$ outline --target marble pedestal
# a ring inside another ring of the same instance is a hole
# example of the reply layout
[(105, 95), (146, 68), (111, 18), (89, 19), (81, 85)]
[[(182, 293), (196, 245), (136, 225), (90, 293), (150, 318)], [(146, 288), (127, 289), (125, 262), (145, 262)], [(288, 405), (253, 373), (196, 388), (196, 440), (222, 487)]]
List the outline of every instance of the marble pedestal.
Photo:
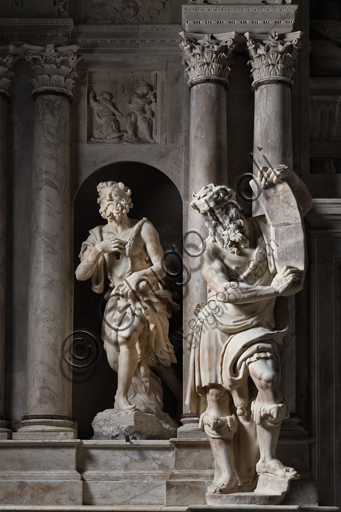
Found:
[(289, 437), (280, 439), (277, 448), (277, 456), (285, 465), (295, 466), (302, 479), (291, 482), (290, 491), (286, 496), (281, 496), (281, 492), (267, 500), (260, 493), (256, 498), (255, 493), (238, 493), (228, 495), (219, 502), (219, 495), (208, 498), (206, 494), (208, 486), (212, 483), (214, 472), (214, 458), (210, 446), (208, 438), (178, 438), (169, 440), (174, 444), (175, 451), (174, 470), (169, 475), (166, 484), (166, 506), (179, 505), (183, 506), (192, 504), (201, 505), (211, 505), (223, 507), (240, 504), (256, 505), (262, 503), (262, 505), (274, 505), (282, 502), (293, 505), (304, 504), (317, 505), (316, 486), (309, 468), (309, 446), (313, 439), (306, 437)]
[(76, 469), (76, 452), (79, 441), (36, 441), (9, 440), (0, 442), (0, 502), (2, 511), (4, 505), (19, 506), (40, 506), (44, 505), (55, 506), (69, 506), (81, 505), (83, 501), (82, 491), (83, 487), (81, 476)]
[(82, 442), (78, 454), (78, 468), (84, 481), (84, 505), (101, 506), (115, 505), (122, 506), (164, 506), (166, 499), (166, 481), (170, 473), (174, 468), (174, 446), (168, 441), (126, 441), (93, 440)]
[[(213, 478), (213, 457), (208, 439), (183, 439), (175, 438), (170, 441), (135, 440), (131, 441), (89, 440), (44, 440), (16, 440), (0, 441), (0, 496), (1, 512), (8, 510), (15, 512), (44, 510), (66, 512), (84, 510), (113, 512), (122, 510), (149, 511), (165, 509), (171, 511), (177, 511), (198, 508), (209, 511), (217, 507), (221, 510), (252, 510), (263, 512), (265, 505), (255, 505), (257, 498), (253, 497), (254, 501), (246, 506), (239, 494), (223, 498), (224, 503), (211, 505), (205, 493)], [(316, 512), (325, 512), (317, 507), (316, 486), (309, 468), (308, 446), (311, 440), (303, 437), (300, 445), (295, 438), (279, 441), (278, 454), (284, 463), (294, 463), (301, 475), (301, 480), (291, 482), (291, 488), (280, 508), (283, 512), (298, 510), (302, 506), (313, 507)], [(270, 503), (266, 507), (266, 511), (272, 510)]]

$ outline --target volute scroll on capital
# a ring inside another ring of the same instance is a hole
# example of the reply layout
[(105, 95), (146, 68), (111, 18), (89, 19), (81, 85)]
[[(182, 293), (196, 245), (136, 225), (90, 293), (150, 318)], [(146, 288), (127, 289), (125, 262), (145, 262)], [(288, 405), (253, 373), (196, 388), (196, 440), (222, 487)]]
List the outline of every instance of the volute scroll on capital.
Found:
[(183, 38), (180, 44), (182, 51), (182, 62), (185, 67), (185, 75), (189, 78), (188, 83), (190, 87), (202, 82), (221, 82), (226, 88), (228, 85), (228, 79), (231, 71), (232, 59), (232, 52), (236, 45), (234, 40), (235, 32), (215, 35), (207, 34), (207, 35), (182, 32), (180, 34)]
[(75, 78), (77, 78), (76, 68), (78, 63), (83, 57), (75, 55), (79, 48), (77, 45), (55, 47), (52, 43), (43, 47), (27, 45), (23, 45), (26, 60), (31, 62), (31, 71), (33, 77), (31, 81), (33, 88), (32, 96), (33, 98), (40, 93), (52, 93), (65, 95), (71, 100), (73, 96), (72, 91), (75, 85)]
[(298, 57), (298, 53), (301, 47), (301, 40), (302, 32), (295, 32), (282, 35), (275, 32), (269, 35), (245, 33), (248, 50), (251, 58), (248, 64), (252, 65), (251, 73), (253, 80), (252, 86), (256, 87), (264, 83), (275, 82), (279, 82), (287, 83), (290, 87), (294, 84), (293, 80), (295, 72), (295, 67)]
[(14, 76), (12, 69), (14, 65), (18, 60), (19, 56), (14, 54), (13, 52), (15, 48), (13, 45), (9, 45), (5, 46), (1, 46), (0, 49), (0, 94), (4, 95), (9, 99), (9, 89), (11, 85), (11, 81)]

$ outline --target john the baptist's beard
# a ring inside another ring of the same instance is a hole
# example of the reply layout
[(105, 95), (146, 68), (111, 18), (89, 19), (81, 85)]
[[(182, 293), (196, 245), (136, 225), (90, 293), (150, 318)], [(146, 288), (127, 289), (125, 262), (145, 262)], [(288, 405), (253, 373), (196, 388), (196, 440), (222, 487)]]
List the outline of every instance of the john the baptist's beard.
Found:
[(101, 207), (99, 211), (102, 217), (110, 222), (110, 221), (117, 220), (123, 215), (127, 213), (129, 211), (129, 207), (125, 206), (120, 203), (113, 200), (111, 201), (106, 201), (103, 205), (103, 201), (101, 204)]

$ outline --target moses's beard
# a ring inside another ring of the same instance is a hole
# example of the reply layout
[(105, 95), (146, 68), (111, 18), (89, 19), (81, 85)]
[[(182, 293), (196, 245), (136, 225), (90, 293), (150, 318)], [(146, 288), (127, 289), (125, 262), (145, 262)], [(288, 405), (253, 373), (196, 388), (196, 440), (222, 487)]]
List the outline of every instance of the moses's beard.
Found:
[(235, 206), (228, 205), (225, 211), (222, 215), (219, 215), (219, 220), (213, 221), (209, 224), (209, 242), (218, 242), (225, 249), (234, 254), (239, 254), (241, 248), (247, 248), (249, 245), (249, 240), (248, 235), (249, 233), (245, 218)]
[(111, 201), (107, 201), (104, 205), (102, 202), (99, 212), (103, 218), (109, 221), (117, 220), (123, 215), (129, 212), (129, 206), (125, 205), (123, 205), (120, 203), (113, 200)]

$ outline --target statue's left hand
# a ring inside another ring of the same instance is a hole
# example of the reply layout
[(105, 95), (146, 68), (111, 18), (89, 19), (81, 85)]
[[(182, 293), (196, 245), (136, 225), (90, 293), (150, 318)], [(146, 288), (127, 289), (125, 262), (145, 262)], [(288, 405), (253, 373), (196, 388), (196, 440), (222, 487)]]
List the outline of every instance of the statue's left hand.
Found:
[(275, 185), (279, 182), (288, 177), (291, 171), (287, 166), (283, 165), (279, 165), (273, 168), (263, 167), (259, 170), (258, 179), (261, 184), (263, 189), (267, 189)]

